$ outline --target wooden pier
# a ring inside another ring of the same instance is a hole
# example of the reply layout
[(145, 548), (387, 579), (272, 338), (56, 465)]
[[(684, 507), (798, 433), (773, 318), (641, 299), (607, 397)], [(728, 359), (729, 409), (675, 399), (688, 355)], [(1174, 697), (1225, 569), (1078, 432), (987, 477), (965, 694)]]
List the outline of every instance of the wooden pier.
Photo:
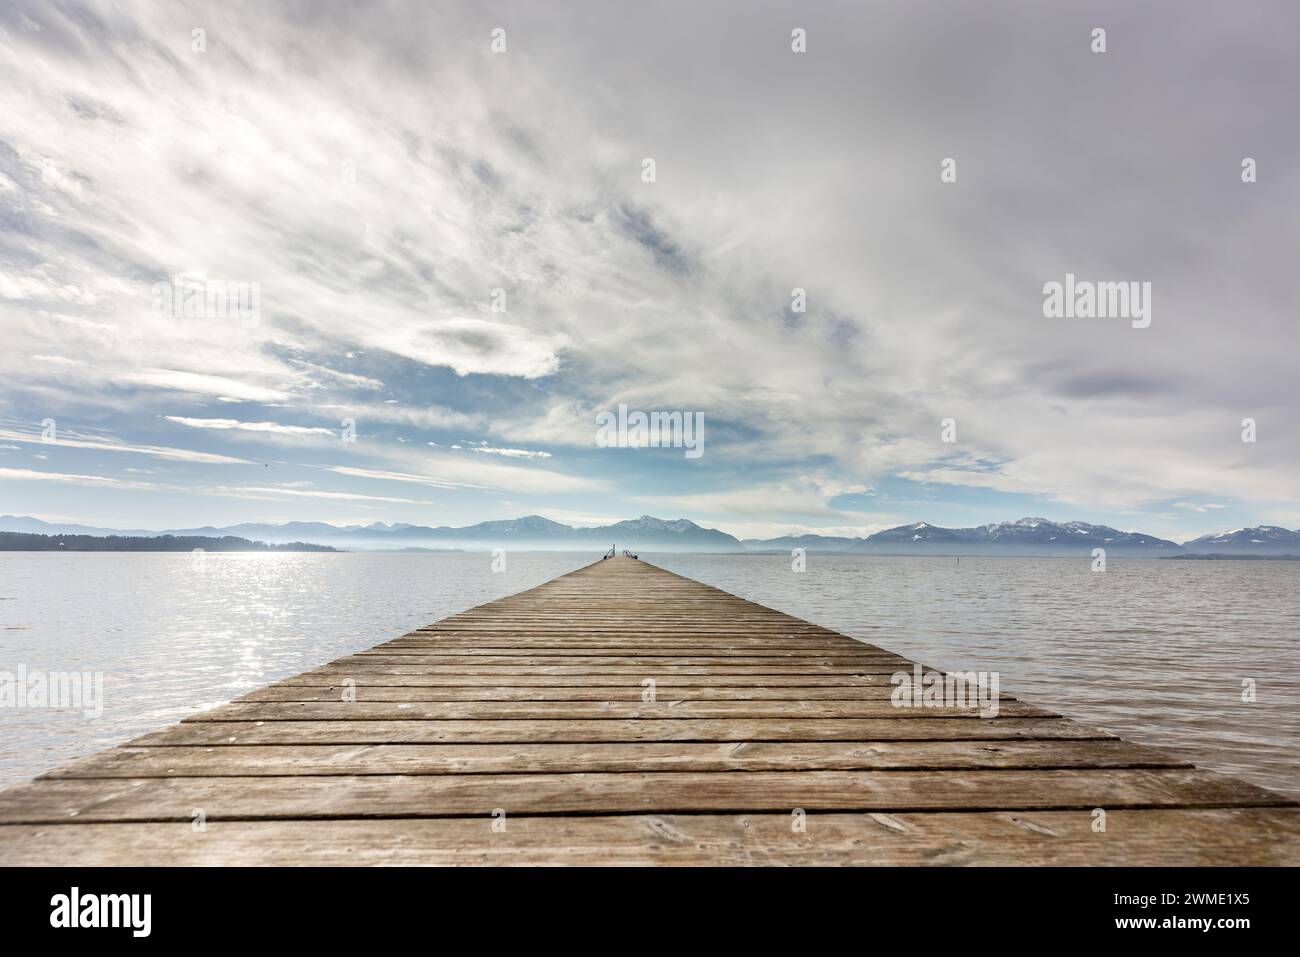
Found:
[(617, 556), (325, 665), (0, 793), (0, 864), (105, 865), (198, 864), (1077, 864), (1244, 865), (1300, 863), (1300, 806), (1284, 796), (1214, 773), (1004, 695), (994, 718), (964, 707), (895, 707), (890, 675), (913, 668), (910, 660), (636, 560)]

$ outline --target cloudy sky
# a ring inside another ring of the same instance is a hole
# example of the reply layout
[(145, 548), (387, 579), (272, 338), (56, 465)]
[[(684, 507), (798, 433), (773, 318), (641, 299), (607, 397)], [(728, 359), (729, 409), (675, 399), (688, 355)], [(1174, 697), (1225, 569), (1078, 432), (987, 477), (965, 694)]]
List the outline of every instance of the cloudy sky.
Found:
[[(0, 512), (126, 528), (292, 520), (457, 524), (536, 513), (582, 525), (650, 513), (753, 535), (805, 529), (861, 534), (910, 521), (965, 526), (1029, 515), (1094, 521), (1179, 539), (1251, 523), (1300, 526), (1295, 280), (1300, 240), (1300, 129), (1295, 122), (1300, 12), (1292, 3), (464, 3), (95, 3), (7, 0), (0, 15)], [(1151, 323), (1043, 316), (1043, 286), (1069, 272), (1085, 280), (1151, 282)], [(703, 415), (705, 451), (597, 446), (595, 415), (618, 405)], [(259, 294), (256, 314), (169, 314), (158, 291), (187, 285), (247, 284)], [(1242, 182), (1243, 158), (1256, 160), (1257, 183)], [(1242, 419), (1256, 420), (1257, 442), (1242, 442)], [(1092, 52), (1094, 27), (1106, 29), (1106, 53)], [(955, 159), (956, 182), (941, 181), (943, 159)], [(791, 51), (794, 29), (806, 31), (806, 53)]]

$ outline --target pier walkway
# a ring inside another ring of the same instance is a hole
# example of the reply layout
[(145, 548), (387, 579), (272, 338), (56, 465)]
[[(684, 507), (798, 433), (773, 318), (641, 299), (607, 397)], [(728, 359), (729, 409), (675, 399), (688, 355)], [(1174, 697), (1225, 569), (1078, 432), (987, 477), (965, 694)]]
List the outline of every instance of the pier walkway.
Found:
[(0, 865), (295, 864), (1239, 864), (1300, 864), (1300, 807), (1284, 796), (1208, 771), (1004, 695), (993, 718), (972, 707), (895, 707), (891, 675), (913, 670), (910, 660), (628, 557), (613, 557), (248, 694), (227, 704), (0, 792)]

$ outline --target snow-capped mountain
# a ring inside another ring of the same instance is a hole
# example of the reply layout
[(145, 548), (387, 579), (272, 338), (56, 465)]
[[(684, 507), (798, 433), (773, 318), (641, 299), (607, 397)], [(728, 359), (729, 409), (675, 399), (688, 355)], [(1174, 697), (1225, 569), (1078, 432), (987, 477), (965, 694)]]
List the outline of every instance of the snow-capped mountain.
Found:
[(1300, 555), (1300, 530), (1294, 531), (1276, 526), (1257, 526), (1205, 535), (1184, 544), (1188, 551), (1200, 554), (1219, 554)]
[(1069, 550), (1089, 550), (1100, 547), (1110, 552), (1145, 551), (1172, 554), (1182, 550), (1177, 543), (1141, 533), (1120, 531), (1111, 527), (1076, 521), (1058, 523), (1039, 518), (1025, 518), (1014, 521), (983, 526), (976, 531), (983, 532), (989, 542), (1040, 546), (1046, 548), (1063, 548)]
[(854, 550), (872, 550), (872, 546), (879, 548), (895, 545), (918, 547), (928, 545), (937, 545), (962, 542), (974, 542), (979, 540), (978, 529), (962, 529), (946, 528), (923, 522), (918, 522), (913, 524), (897, 527), (873, 534), (864, 540), (863, 544)]
[(667, 520), (646, 516), (597, 527), (575, 527), (537, 515), (460, 527), (415, 525), (406, 523), (339, 526), (319, 522), (255, 523), (182, 529), (128, 530), (46, 522), (29, 517), (0, 516), (0, 531), (63, 535), (194, 536), (235, 536), (276, 545), (302, 541), (345, 549), (481, 549), (497, 547), (602, 551), (613, 545), (634, 550), (733, 552), (751, 551), (788, 552), (793, 548), (850, 554), (925, 555), (1079, 556), (1101, 547), (1115, 557), (1150, 557), (1198, 555), (1300, 555), (1300, 532), (1268, 525), (1203, 536), (1183, 545), (1146, 534), (1075, 521), (1061, 523), (1033, 517), (966, 528), (948, 528), (921, 521), (862, 537), (803, 535), (741, 541), (724, 532), (685, 519)]
[(1099, 547), (1114, 555), (1153, 557), (1182, 552), (1182, 547), (1175, 543), (1148, 535), (1080, 522), (1058, 523), (1039, 518), (1024, 518), (1013, 521), (996, 523), (970, 528), (948, 528), (920, 522), (888, 529), (861, 539), (808, 536), (745, 542), (751, 548), (804, 547), (815, 550), (876, 554), (1015, 555), (1067, 555), (1086, 554)]

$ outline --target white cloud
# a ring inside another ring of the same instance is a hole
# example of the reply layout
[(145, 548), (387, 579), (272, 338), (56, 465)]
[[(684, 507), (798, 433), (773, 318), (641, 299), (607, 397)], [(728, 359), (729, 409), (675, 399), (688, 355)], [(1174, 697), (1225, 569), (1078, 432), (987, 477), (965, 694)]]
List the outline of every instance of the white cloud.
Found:
[(273, 486), (257, 486), (235, 487), (219, 486), (204, 490), (214, 494), (244, 496), (283, 496), (344, 501), (393, 503), (417, 505), (434, 505), (431, 501), (351, 493), (301, 489)]
[(442, 489), (469, 488), (484, 488), (488, 486), (477, 486), (454, 482), (431, 476), (345, 466), (330, 466), (329, 470), (341, 475), (371, 479), (414, 483)]
[[(775, 515), (794, 515), (814, 518), (838, 520), (842, 523), (861, 523), (867, 516), (860, 512), (833, 507), (829, 501), (841, 495), (866, 493), (870, 488), (859, 484), (840, 484), (819, 475), (765, 485), (728, 488), (722, 491), (695, 494), (640, 496), (636, 500), (648, 506), (685, 510), (691, 513), (724, 516), (741, 516), (753, 519), (769, 519)], [(771, 526), (770, 520), (763, 527)]]
[(69, 473), (50, 472), (34, 470), (5, 468), (0, 467), (0, 480), (8, 480), (52, 482), (98, 487), (115, 487), (133, 489), (142, 489), (157, 488), (152, 484), (120, 479), (112, 477)]
[(390, 351), (434, 365), (446, 365), (462, 376), (470, 374), (492, 374), (534, 379), (553, 372), (559, 367), (558, 344), (550, 337), (535, 333), (523, 327), (468, 317), (453, 317), (435, 322), (422, 322), (418, 320), (372, 333), (372, 342)]
[(138, 372), (127, 373), (123, 377), (126, 381), (155, 388), (225, 397), (255, 402), (275, 402), (288, 398), (287, 392), (242, 381), (229, 377), (165, 369), (151, 369)]
[(570, 475), (538, 467), (508, 464), (415, 450), (394, 450), (388, 460), (404, 465), (402, 471), (348, 466), (331, 466), (330, 470), (340, 474), (391, 481), (411, 482), (439, 488), (475, 488), (537, 493), (584, 492), (605, 489), (607, 483), (601, 479)]
[(336, 431), (322, 427), (308, 427), (284, 425), (272, 422), (247, 422), (230, 419), (203, 419), (169, 415), (164, 417), (166, 420), (192, 428), (218, 430), (233, 430), (290, 435), (336, 435)]
[(472, 428), (482, 427), (486, 421), (485, 417), (455, 411), (442, 406), (432, 405), (414, 407), (389, 404), (346, 403), (313, 406), (313, 411), (327, 410), (354, 418), (358, 423), (379, 422), (409, 425), (413, 427), (427, 429)]
[[(485, 446), (469, 446), (464, 448), (469, 451), (512, 458), (537, 459), (547, 459), (552, 457), (551, 453), (543, 451), (536, 451), (520, 449), (490, 447)], [(452, 449), (462, 449), (460, 445), (452, 445)]]
[[(385, 388), (384, 383), (376, 379), (333, 369), (323, 365), (298, 359), (290, 359), (290, 363), (317, 379), (322, 379), (331, 385), (371, 391), (378, 391)], [(309, 387), (322, 387), (319, 382), (309, 380)]]
[(55, 442), (45, 443), (40, 437), (0, 428), (0, 439), (31, 444), (47, 444), (64, 447), (137, 454), (163, 459), (206, 464), (249, 464), (249, 460), (221, 454), (168, 447), (130, 444), (116, 441), (78, 438), (76, 433), (58, 432)]

